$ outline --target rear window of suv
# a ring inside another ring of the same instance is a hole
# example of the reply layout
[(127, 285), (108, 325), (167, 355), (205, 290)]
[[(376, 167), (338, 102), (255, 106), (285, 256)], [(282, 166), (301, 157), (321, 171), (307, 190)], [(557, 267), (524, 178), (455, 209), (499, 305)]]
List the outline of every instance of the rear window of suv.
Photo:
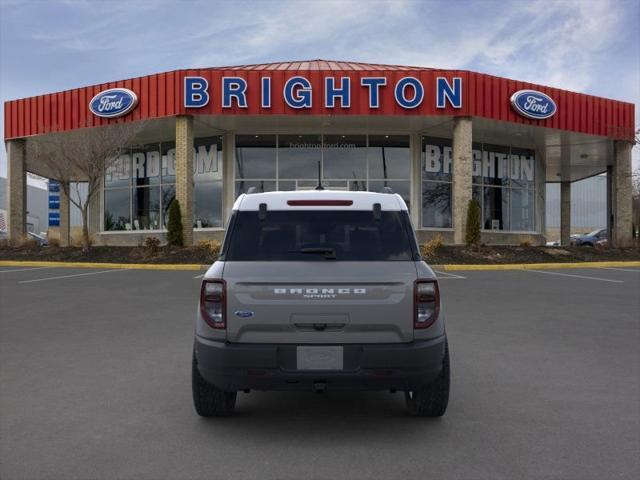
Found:
[(230, 261), (406, 261), (417, 259), (418, 255), (413, 231), (406, 211), (381, 211), (378, 219), (374, 217), (373, 211), (313, 211), (298, 210), (294, 211), (267, 211), (265, 218), (261, 220), (257, 211), (240, 211), (233, 214), (222, 251), (221, 260)]

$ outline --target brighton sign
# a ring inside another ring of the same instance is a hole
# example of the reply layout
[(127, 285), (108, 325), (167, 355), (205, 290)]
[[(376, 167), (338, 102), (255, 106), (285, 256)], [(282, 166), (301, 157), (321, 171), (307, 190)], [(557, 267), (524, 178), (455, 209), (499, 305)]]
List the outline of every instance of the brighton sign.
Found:
[[(423, 83), (417, 78), (410, 76), (401, 77), (392, 84), (385, 76), (362, 77), (354, 86), (351, 77), (338, 77), (328, 76), (323, 79), (323, 107), (350, 109), (352, 95), (359, 95), (361, 90), (367, 94), (369, 108), (374, 109), (380, 108), (383, 88), (390, 87), (397, 105), (405, 109), (415, 109), (422, 104), (426, 94)], [(288, 106), (294, 109), (311, 109), (313, 105), (313, 87), (311, 81), (303, 76), (294, 76), (285, 81), (281, 92), (273, 92), (271, 77), (261, 77), (259, 84), (259, 98), (261, 108), (272, 108), (272, 100), (275, 94)], [(226, 77), (221, 78), (220, 93), (220, 104), (223, 109), (235, 107), (248, 108), (247, 93), (249, 89), (248, 81), (241, 77)], [(444, 109), (448, 106), (462, 109), (463, 85), (461, 77), (447, 78), (438, 76), (435, 83), (435, 92), (436, 107)], [(184, 81), (184, 90), (183, 104), (185, 108), (193, 109), (205, 107), (211, 100), (212, 91), (206, 78), (199, 76), (185, 76)]]
[(551, 118), (557, 112), (557, 106), (551, 97), (541, 92), (533, 90), (521, 90), (514, 93), (511, 97), (511, 103), (514, 109), (522, 116), (527, 118), (541, 120)]

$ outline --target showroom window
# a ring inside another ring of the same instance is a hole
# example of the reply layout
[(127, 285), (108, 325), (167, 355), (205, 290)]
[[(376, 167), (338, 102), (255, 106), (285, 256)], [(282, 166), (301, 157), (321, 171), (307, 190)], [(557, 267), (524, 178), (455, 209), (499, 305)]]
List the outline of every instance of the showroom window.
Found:
[[(522, 231), (530, 232), (535, 231), (535, 150), (487, 144), (473, 143), (472, 196), (480, 203), (482, 214), (482, 229), (487, 230)], [(424, 137), (422, 153), (422, 226), (428, 228), (451, 228), (452, 220), (452, 174), (453, 168), (451, 140), (447, 139)]]
[(236, 167), (235, 192), (237, 196), (255, 186), (258, 192), (312, 189), (317, 186), (318, 166), (320, 161), (323, 186), (333, 189), (383, 191), (386, 186), (400, 194), (409, 206), (411, 165), (410, 163), (409, 136), (393, 135), (303, 135), (287, 134), (283, 135), (236, 135)]
[(452, 149), (450, 140), (430, 137), (422, 137), (422, 165), (421, 169), (422, 189), (422, 226), (429, 228), (452, 228)]
[[(107, 170), (105, 177), (104, 202), (104, 231), (160, 230), (165, 228), (168, 221), (168, 209), (175, 196), (175, 144), (170, 142), (132, 147), (118, 157)], [(195, 139), (194, 146), (194, 227), (199, 228), (222, 227), (222, 140), (219, 136)]]

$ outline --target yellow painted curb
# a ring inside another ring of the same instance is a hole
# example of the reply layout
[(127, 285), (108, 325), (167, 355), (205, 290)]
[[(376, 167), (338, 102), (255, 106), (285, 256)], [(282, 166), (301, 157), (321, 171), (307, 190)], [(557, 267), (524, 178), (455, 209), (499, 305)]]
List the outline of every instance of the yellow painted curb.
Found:
[(23, 267), (55, 267), (78, 268), (93, 268), (116, 269), (130, 269), (153, 270), (206, 270), (210, 265), (190, 264), (143, 264), (121, 263), (78, 262), (46, 261), (0, 261), (0, 266)]
[[(475, 264), (431, 265), (435, 270), (446, 271), (476, 271), (538, 269), (557, 269), (619, 267), (640, 267), (640, 261), (608, 261), (606, 262), (547, 263), (511, 264)], [(209, 265), (191, 264), (143, 264), (121, 263), (77, 262), (47, 261), (0, 261), (0, 267), (44, 267), (89, 268), (120, 269), (161, 270), (189, 271), (209, 269)]]
[(439, 268), (445, 271), (466, 271), (499, 270), (546, 269), (563, 269), (617, 267), (640, 267), (640, 261), (607, 261), (603, 262), (586, 262), (564, 263), (539, 263), (517, 264), (469, 265), (460, 264), (458, 265), (443, 265)]

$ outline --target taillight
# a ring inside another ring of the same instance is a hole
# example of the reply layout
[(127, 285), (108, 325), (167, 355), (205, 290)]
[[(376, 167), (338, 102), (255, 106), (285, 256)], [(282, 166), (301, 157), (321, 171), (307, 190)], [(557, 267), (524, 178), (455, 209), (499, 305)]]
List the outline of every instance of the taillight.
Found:
[(436, 280), (417, 280), (414, 285), (414, 328), (419, 329), (428, 328), (437, 320), (440, 307), (440, 297), (438, 284)]
[(203, 280), (201, 289), (200, 302), (200, 310), (203, 318), (210, 327), (217, 329), (226, 329), (225, 311), (226, 297), (226, 286), (224, 280)]

